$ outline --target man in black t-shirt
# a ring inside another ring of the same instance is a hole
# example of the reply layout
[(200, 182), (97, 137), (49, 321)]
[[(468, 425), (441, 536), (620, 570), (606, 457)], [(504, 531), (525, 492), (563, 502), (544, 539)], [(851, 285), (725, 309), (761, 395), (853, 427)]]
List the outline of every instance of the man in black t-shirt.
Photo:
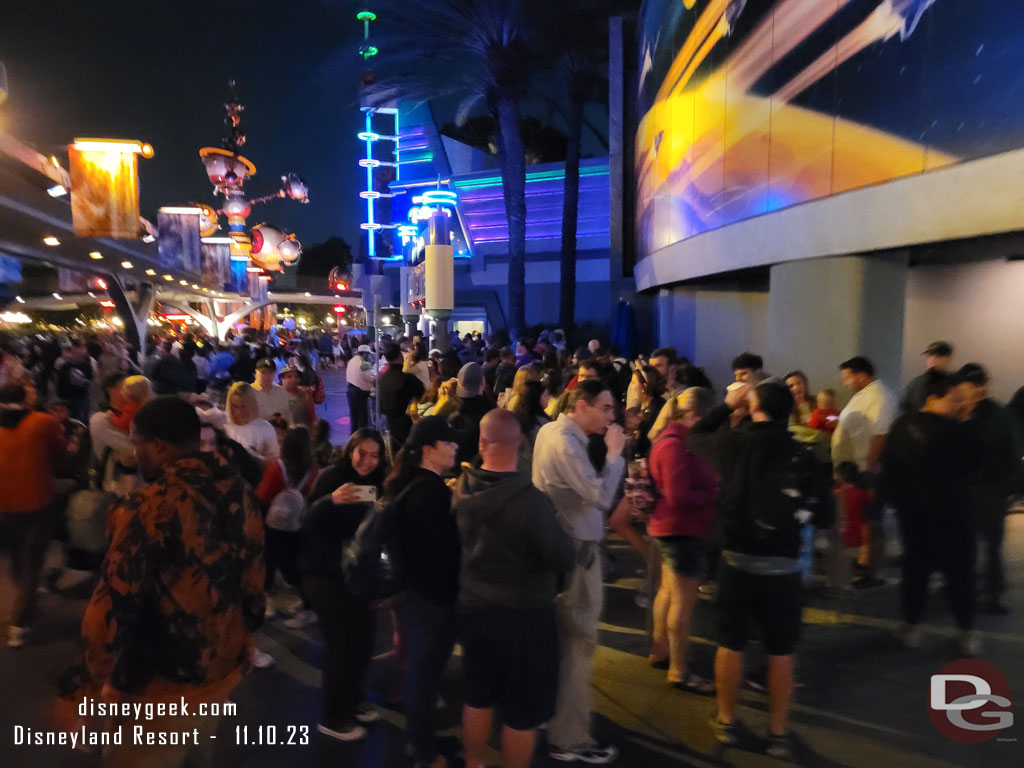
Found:
[(378, 385), (379, 401), (381, 413), (385, 416), (393, 451), (397, 452), (408, 437), (413, 422), (407, 412), (411, 402), (420, 398), (424, 393), (424, 387), (417, 377), (403, 372), (403, 358), (399, 345), (390, 343), (384, 346), (383, 354), (388, 365), (384, 373), (380, 376)]
[(81, 340), (75, 339), (64, 353), (63, 362), (58, 371), (56, 392), (59, 398), (67, 402), (71, 417), (84, 423), (89, 419), (89, 400), (93, 375), (92, 359), (88, 356), (86, 346)]

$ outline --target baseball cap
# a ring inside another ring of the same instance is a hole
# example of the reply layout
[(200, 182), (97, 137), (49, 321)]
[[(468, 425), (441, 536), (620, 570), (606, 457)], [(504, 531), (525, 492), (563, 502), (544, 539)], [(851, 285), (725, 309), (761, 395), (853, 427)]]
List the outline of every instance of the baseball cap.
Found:
[(276, 366), (274, 362), (270, 358), (264, 357), (259, 360), (255, 365), (256, 370), (276, 370)]
[(983, 386), (987, 384), (989, 380), (987, 372), (981, 364), (973, 363), (967, 363), (957, 372), (957, 377), (960, 381), (970, 383), (976, 386)]
[(364, 344), (357, 347), (357, 353), (361, 353), (365, 352), (368, 353), (372, 353), (372, 348), (368, 345)]
[(473, 397), (480, 394), (483, 381), (482, 368), (477, 362), (470, 362), (463, 365), (458, 374), (457, 395), (460, 397)]
[(299, 370), (294, 366), (290, 365), (286, 365), (280, 372), (280, 378), (288, 374), (294, 374), (299, 375)]
[(944, 357), (950, 357), (953, 353), (953, 347), (947, 341), (935, 341), (930, 343), (922, 354), (926, 355)]
[(417, 448), (441, 442), (459, 442), (461, 435), (449, 425), (445, 417), (435, 416), (427, 416), (415, 423), (405, 444), (404, 448)]

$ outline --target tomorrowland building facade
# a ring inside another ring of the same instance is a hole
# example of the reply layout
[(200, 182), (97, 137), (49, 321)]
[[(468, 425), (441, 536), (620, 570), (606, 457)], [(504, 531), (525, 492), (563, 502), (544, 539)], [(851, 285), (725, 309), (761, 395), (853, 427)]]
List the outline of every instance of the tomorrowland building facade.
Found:
[(1007, 398), (1024, 383), (1024, 358), (1020, 341), (1024, 323), (1024, 83), (1015, 64), (1024, 53), (1024, 5), (994, 0), (646, 0), (640, 13), (637, 58), (637, 121), (633, 164), (636, 198), (637, 289), (655, 297), (656, 337), (706, 366), (714, 381), (729, 380), (729, 359), (744, 349), (760, 352), (775, 373), (802, 366), (815, 387), (838, 385), (837, 363), (857, 353), (872, 357), (883, 379), (896, 388), (923, 368), (921, 353), (931, 340), (946, 339), (956, 347), (956, 365), (976, 360), (990, 368), (995, 396)]

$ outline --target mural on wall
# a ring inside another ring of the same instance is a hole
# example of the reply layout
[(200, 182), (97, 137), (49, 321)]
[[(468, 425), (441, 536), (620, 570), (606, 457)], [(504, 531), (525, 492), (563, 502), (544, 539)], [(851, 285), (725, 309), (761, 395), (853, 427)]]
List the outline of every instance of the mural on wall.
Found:
[(1024, 77), (1017, 63), (1024, 54), (1024, 3), (1001, 0), (646, 0), (641, 13), (636, 154), (638, 256), (642, 256), (701, 232), (810, 200), (1024, 146)]

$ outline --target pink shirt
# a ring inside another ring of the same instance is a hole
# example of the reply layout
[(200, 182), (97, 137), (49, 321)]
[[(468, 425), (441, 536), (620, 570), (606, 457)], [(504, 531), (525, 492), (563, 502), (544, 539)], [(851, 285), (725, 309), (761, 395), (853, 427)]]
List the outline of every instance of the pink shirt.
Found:
[(712, 466), (692, 453), (687, 447), (688, 429), (681, 424), (675, 423), (666, 428), (655, 441), (649, 457), (649, 466), (652, 479), (659, 495), (654, 511), (648, 523), (648, 534), (657, 537), (683, 535), (705, 539), (710, 531), (718, 489), (718, 478)]

